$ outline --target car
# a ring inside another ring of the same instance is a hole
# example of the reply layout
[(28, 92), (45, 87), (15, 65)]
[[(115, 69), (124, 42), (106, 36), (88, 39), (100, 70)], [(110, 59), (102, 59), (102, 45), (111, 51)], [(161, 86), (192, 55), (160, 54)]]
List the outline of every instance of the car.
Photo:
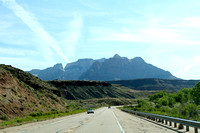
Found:
[(94, 110), (90, 109), (87, 111), (87, 114), (94, 113)]
[(111, 106), (108, 106), (108, 108), (111, 108)]

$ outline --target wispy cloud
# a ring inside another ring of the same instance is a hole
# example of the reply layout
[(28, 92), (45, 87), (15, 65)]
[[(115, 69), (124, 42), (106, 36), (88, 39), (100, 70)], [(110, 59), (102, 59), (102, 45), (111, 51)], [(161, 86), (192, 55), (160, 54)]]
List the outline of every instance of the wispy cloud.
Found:
[(168, 45), (177, 45), (181, 46), (185, 45), (192, 46), (190, 45), (199, 46), (200, 44), (200, 40), (196, 39), (190, 40), (192, 39), (185, 39), (183, 35), (177, 29), (173, 28), (143, 28), (135, 30), (135, 28), (132, 33), (131, 29), (127, 30), (125, 30), (123, 28), (116, 30), (114, 30), (109, 28), (101, 27), (91, 27), (90, 30), (91, 35), (89, 39), (91, 41), (115, 41), (134, 42), (138, 42), (150, 44), (151, 42), (151, 44)]
[(68, 56), (73, 56), (75, 52), (75, 49), (76, 45), (78, 42), (81, 36), (81, 33), (83, 25), (83, 21), (81, 17), (78, 13), (74, 13), (74, 18), (66, 27), (66, 28), (65, 32), (61, 33), (62, 40), (61, 38), (59, 43), (62, 47), (66, 51)]
[(133, 42), (142, 42), (146, 40), (143, 40), (140, 36), (135, 34), (122, 32), (113, 30), (108, 28), (100, 27), (94, 27), (90, 29), (91, 37), (89, 40), (92, 41), (118, 41)]
[(92, 38), (89, 39), (92, 41), (116, 41), (133, 42), (158, 42), (169, 41), (169, 38), (174, 41), (175, 37), (178, 36), (176, 32), (174, 30), (166, 29), (152, 28), (142, 29), (138, 29), (136, 32), (132, 33), (130, 29), (130, 32), (125, 30), (123, 28), (120, 30), (114, 30), (107, 28), (99, 27), (95, 27), (97, 28), (91, 28), (90, 31)]
[[(26, 41), (31, 39), (28, 36), (30, 32), (24, 29), (25, 31), (25, 32), (20, 29), (21, 28), (15, 27), (15, 21), (11, 21), (12, 19), (10, 20), (11, 19), (7, 19), (1, 14), (0, 13), (0, 18), (2, 18), (2, 20), (0, 20), (0, 41), (1, 43), (10, 44), (18, 46), (26, 45), (28, 41)], [(24, 37), (24, 39), (19, 39), (19, 37), (20, 35)], [(7, 21), (5, 20), (9, 20), (10, 21)], [(12, 30), (14, 29), (15, 31)], [(10, 16), (9, 14), (8, 16)]]
[[(93, 1), (83, 0), (79, 0), (80, 3), (85, 6), (91, 8), (91, 9), (100, 10), (100, 9), (96, 4), (95, 5)], [(92, 4), (92, 2), (93, 2), (93, 3)]]
[(194, 57), (191, 61), (192, 61), (192, 63), (188, 65), (176, 73), (176, 75), (182, 75), (186, 73), (194, 67), (200, 64), (200, 56), (198, 56)]
[(174, 27), (181, 27), (188, 28), (186, 27), (195, 28), (200, 28), (200, 17), (187, 17), (189, 18), (184, 18), (182, 21), (177, 24), (171, 25)]
[(43, 40), (46, 44), (47, 45), (53, 49), (58, 55), (62, 57), (65, 61), (70, 62), (65, 56), (62, 52), (55, 39), (45, 31), (41, 24), (33, 17), (33, 15), (28, 12), (22, 7), (17, 3), (16, 2), (15, 0), (1, 0), (6, 7), (12, 10), (15, 14), (17, 16), (28, 26), (31, 30)]
[(4, 55), (8, 54), (8, 52), (11, 57), (11, 55), (14, 56), (22, 56), (33, 55), (38, 54), (36, 51), (32, 50), (24, 50), (22, 51), (21, 49), (11, 48), (0, 48), (0, 53)]
[(196, 28), (200, 28), (200, 17), (194, 17), (192, 18), (187, 18), (186, 21), (185, 25), (189, 26), (190, 27)]

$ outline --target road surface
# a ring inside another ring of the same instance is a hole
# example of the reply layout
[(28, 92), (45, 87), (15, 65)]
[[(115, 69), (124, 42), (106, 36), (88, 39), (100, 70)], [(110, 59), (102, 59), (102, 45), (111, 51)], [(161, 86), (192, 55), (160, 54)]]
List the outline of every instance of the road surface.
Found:
[(105, 107), (103, 108), (97, 109), (94, 114), (90, 114), (84, 113), (68, 116), (63, 117), (50, 120), (32, 123), (14, 127), (12, 127), (0, 130), (0, 133), (178, 133), (177, 129), (171, 128), (168, 126), (163, 125), (152, 122), (136, 116), (123, 112), (113, 107), (109, 109)]

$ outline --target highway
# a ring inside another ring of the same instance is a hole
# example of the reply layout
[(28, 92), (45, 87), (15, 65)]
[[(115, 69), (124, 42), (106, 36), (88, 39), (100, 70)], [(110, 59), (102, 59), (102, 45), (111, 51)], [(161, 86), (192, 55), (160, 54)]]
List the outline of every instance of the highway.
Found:
[(164, 126), (144, 119), (124, 112), (113, 107), (109, 109), (105, 107), (103, 108), (97, 109), (94, 114), (90, 114), (84, 113), (67, 116), (50, 120), (32, 123), (27, 124), (19, 126), (2, 129), (1, 128), (0, 133), (162, 133), (172, 133), (179, 132), (175, 129), (167, 127), (169, 126)]

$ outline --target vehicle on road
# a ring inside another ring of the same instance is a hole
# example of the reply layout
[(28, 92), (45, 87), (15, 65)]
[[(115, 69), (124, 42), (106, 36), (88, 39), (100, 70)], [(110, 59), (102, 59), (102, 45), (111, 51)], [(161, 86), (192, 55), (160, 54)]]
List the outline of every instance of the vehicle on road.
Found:
[(87, 114), (94, 113), (94, 110), (90, 109), (87, 111)]
[(108, 108), (111, 108), (111, 106), (108, 106)]

